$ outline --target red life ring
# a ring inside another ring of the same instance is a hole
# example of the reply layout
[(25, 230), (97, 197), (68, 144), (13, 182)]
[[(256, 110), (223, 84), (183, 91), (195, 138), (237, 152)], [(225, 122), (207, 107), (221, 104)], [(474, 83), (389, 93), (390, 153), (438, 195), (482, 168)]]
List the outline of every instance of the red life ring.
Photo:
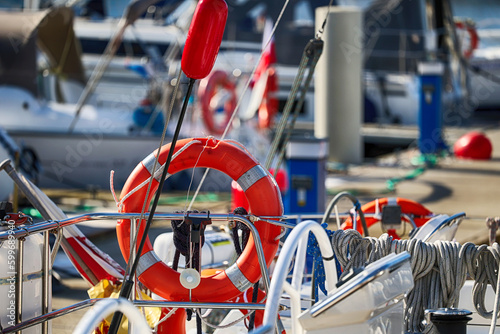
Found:
[[(171, 175), (182, 170), (199, 167), (219, 170), (238, 182), (243, 189), (250, 204), (251, 213), (258, 216), (282, 216), (283, 210), (279, 188), (270, 174), (248, 153), (234, 144), (209, 138), (181, 139), (174, 148), (174, 154), (180, 152), (178, 158), (173, 159), (168, 171)], [(204, 302), (213, 301), (226, 301), (241, 294), (260, 278), (261, 274), (253, 239), (251, 236), (246, 247), (236, 263), (224, 271), (201, 278), (200, 284), (191, 291), (191, 300)], [(179, 273), (158, 259), (148, 238), (142, 253), (137, 274), (140, 281), (153, 292), (167, 300), (176, 301), (189, 301), (189, 291), (182, 286), (179, 280)], [(156, 151), (139, 163), (127, 180), (122, 191), (120, 212), (129, 213), (141, 212), (145, 200), (149, 204), (158, 186), (158, 180), (154, 180), (149, 197), (145, 198), (148, 186), (136, 188), (150, 178)], [(261, 240), (267, 265), (271, 263), (278, 249), (278, 242), (276, 238), (280, 233), (281, 227), (261, 221), (255, 223)], [(124, 258), (128, 261), (130, 245), (130, 220), (119, 220), (117, 224), (117, 235), (120, 248)], [(161, 148), (159, 163), (165, 164), (170, 148), (170, 143)], [(141, 238), (144, 228), (137, 232)], [(126, 195), (133, 190), (132, 195)]]
[[(225, 72), (220, 70), (215, 70), (206, 79), (201, 80), (198, 90), (198, 96), (200, 101), (202, 112), (202, 118), (205, 125), (212, 135), (222, 135), (226, 128), (236, 107), (237, 103), (236, 86), (229, 78)], [(214, 98), (218, 92), (223, 89), (228, 92), (229, 96), (223, 107), (223, 113), (219, 113), (213, 104)], [(216, 119), (223, 117), (221, 121)], [(217, 114), (222, 114), (221, 117)]]
[[(401, 208), (401, 212), (410, 216), (418, 227), (423, 225), (433, 216), (432, 212), (419, 203), (405, 198), (395, 198), (396, 202)], [(388, 204), (389, 200), (388, 198), (380, 198), (366, 204), (361, 207), (361, 211), (365, 214), (374, 214), (377, 212), (381, 212), (383, 207)], [(365, 217), (367, 228), (380, 221), (380, 217), (372, 216), (369, 215)], [(347, 218), (341, 228), (344, 229), (352, 229), (353, 226), (351, 218)], [(358, 217), (357, 230), (363, 235), (363, 230), (359, 215)], [(395, 238), (399, 239), (399, 237), (394, 230), (388, 230), (388, 234)], [(408, 221), (406, 218), (402, 217), (403, 221)]]
[(266, 87), (264, 93), (263, 99), (258, 111), (259, 128), (270, 128), (273, 124), (274, 118), (279, 108), (279, 101), (277, 97), (277, 93), (279, 88), (277, 75), (276, 71), (273, 67), (267, 68), (267, 78)]
[(462, 30), (466, 30), (469, 35), (469, 39), (470, 39), (469, 45), (467, 49), (463, 50), (463, 54), (465, 58), (469, 59), (472, 55), (474, 51), (478, 48), (479, 44), (479, 37), (474, 24), (472, 21), (468, 20), (466, 21), (455, 21), (455, 25), (457, 29)]

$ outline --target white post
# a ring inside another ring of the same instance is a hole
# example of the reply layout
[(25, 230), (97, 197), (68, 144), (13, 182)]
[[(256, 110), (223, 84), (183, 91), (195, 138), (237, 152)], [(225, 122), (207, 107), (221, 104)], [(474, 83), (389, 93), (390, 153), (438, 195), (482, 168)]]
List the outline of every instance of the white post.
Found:
[(316, 9), (316, 31), (320, 28), (327, 13), (328, 19), (323, 36), (324, 43), (324, 49), (316, 68), (315, 75), (315, 112), (314, 133), (316, 138), (329, 138), (329, 160), (347, 164), (351, 163), (358, 164), (363, 162), (363, 139), (361, 133), (363, 101), (362, 79), (363, 39), (362, 10), (354, 7), (331, 7), (329, 14), (328, 7), (321, 7)]
[(24, 0), (24, 6), (23, 4), (24, 10), (25, 11), (30, 11), (39, 10), (40, 8), (40, 1), (38, 0)]

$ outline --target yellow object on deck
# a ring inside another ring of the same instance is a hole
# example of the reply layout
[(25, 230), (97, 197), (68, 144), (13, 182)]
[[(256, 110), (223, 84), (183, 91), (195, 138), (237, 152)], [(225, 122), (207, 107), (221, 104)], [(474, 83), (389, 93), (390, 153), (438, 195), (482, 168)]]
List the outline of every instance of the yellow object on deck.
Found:
[[(105, 278), (87, 291), (90, 298), (118, 298), (121, 286), (121, 284), (115, 284)], [(151, 328), (154, 328), (160, 320), (161, 314), (161, 308), (157, 307), (142, 307), (142, 312)], [(113, 314), (104, 319), (94, 333), (97, 334), (103, 334), (108, 332), (109, 327)], [(123, 318), (119, 328), (118, 334), (128, 334), (128, 322), (125, 316)], [(152, 300), (152, 298), (141, 291), (140, 300)], [(139, 297), (137, 292), (135, 296)]]

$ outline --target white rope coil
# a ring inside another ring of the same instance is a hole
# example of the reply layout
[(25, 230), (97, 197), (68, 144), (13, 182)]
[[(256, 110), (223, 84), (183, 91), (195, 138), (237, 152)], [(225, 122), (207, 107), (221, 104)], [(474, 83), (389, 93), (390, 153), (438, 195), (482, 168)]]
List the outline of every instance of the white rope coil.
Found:
[(379, 238), (368, 237), (364, 238), (355, 230), (337, 230), (332, 237), (333, 249), (343, 271), (341, 278), (347, 274), (351, 269), (363, 267), (391, 253), (399, 253), (407, 250), (411, 255), (411, 266), (414, 279), (414, 288), (408, 295), (405, 313), (405, 323), (406, 331), (410, 333), (428, 333), (432, 327), (423, 323), (425, 309), (458, 307), (460, 292), (468, 276), (475, 281), (472, 296), (476, 311), (483, 317), (491, 319), (494, 311), (487, 311), (485, 304), (486, 289), (489, 284), (496, 291), (498, 277), (498, 270), (500, 262), (500, 246), (496, 243), (492, 246), (483, 245), (479, 246), (469, 243), (462, 245), (456, 242), (446, 241), (437, 241), (433, 243), (426, 243), (416, 239), (406, 240), (395, 240), (386, 233)]

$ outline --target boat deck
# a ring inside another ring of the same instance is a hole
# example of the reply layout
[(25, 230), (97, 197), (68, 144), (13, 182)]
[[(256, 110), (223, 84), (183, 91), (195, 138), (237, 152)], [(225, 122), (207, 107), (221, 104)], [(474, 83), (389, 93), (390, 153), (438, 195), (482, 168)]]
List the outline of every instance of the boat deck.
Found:
[[(363, 204), (379, 197), (401, 197), (411, 199), (421, 203), (435, 213), (441, 213), (450, 215), (464, 211), (468, 216), (461, 224), (456, 237), (461, 244), (468, 241), (479, 244), (488, 242), (488, 229), (485, 222), (486, 218), (500, 216), (500, 122), (498, 117), (476, 124), (472, 127), (448, 128), (445, 135), (450, 147), (458, 137), (469, 131), (478, 129), (484, 131), (493, 144), (493, 156), (491, 160), (485, 161), (460, 160), (450, 156), (440, 159), (436, 166), (428, 169), (422, 174), (413, 179), (397, 183), (393, 192), (388, 192), (387, 179), (409, 175), (414, 169), (409, 160), (418, 155), (417, 150), (411, 149), (388, 155), (361, 165), (351, 166), (344, 170), (331, 171), (328, 176), (327, 187), (329, 198), (341, 191), (351, 191)], [(97, 212), (116, 210), (110, 194), (105, 192), (88, 193), (61, 191), (47, 191), (49, 196), (56, 199), (63, 208), (91, 209)], [(104, 222), (97, 226), (87, 226), (81, 228), (97, 245), (116, 259), (119, 263), (124, 264), (119, 250), (114, 231), (114, 222)], [(54, 292), (53, 308), (57, 309), (87, 298), (86, 290), (88, 285), (79, 278), (64, 277), (62, 281), (63, 286)], [(82, 310), (53, 321), (53, 333), (57, 334), (70, 333), (86, 310)], [(207, 197), (205, 208), (218, 213), (229, 212), (229, 194), (217, 194), (212, 197)], [(183, 206), (181, 197), (166, 196), (161, 210), (170, 210), (178, 205)], [(154, 227), (151, 234), (156, 235), (170, 228), (166, 226)]]

